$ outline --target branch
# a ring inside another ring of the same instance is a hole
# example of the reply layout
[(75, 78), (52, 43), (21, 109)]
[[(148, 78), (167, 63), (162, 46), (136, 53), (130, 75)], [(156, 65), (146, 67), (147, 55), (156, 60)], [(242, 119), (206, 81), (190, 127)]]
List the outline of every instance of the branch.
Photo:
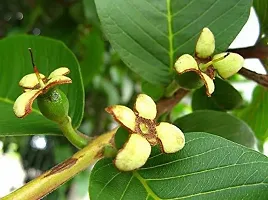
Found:
[(167, 112), (168, 112), (176, 105), (181, 101), (181, 99), (189, 93), (189, 90), (188, 90), (181, 88), (177, 91), (176, 91), (172, 97), (161, 99), (157, 104), (157, 111), (158, 111), (157, 115), (159, 116), (164, 113)]
[(252, 58), (267, 59), (268, 57), (268, 46), (261, 43), (259, 43), (254, 46), (243, 48), (232, 49), (228, 49), (228, 52), (232, 52), (240, 54), (242, 57), (247, 58)]
[(87, 146), (75, 154), (70, 158), (61, 163), (50, 170), (42, 174), (42, 175), (31, 181), (22, 187), (8, 195), (2, 198), (1, 200), (36, 200), (40, 199), (53, 191), (74, 176), (80, 172), (84, 170), (90, 165), (102, 157), (103, 146), (113, 143), (113, 137), (115, 133), (116, 129), (115, 129), (102, 135), (98, 137), (94, 140)]
[(248, 79), (252, 80), (265, 87), (268, 87), (268, 75), (263, 74), (259, 74), (253, 71), (247, 69), (243, 67), (238, 73), (242, 75)]

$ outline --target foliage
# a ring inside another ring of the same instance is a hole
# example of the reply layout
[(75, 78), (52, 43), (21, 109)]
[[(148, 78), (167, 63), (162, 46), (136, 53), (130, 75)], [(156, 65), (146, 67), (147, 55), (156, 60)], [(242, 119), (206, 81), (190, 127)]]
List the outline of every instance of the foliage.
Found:
[[(267, 119), (267, 90), (262, 83), (268, 80), (267, 76), (252, 72), (245, 77), (256, 81), (261, 85), (256, 86), (250, 102), (244, 101), (243, 94), (233, 86), (238, 82), (242, 84), (249, 81), (236, 75), (226, 80), (218, 76), (214, 80), (215, 90), (211, 97), (206, 96), (206, 86), (188, 91), (174, 81), (178, 75), (174, 69), (175, 61), (183, 54), (195, 55), (195, 47), (201, 31), (204, 27), (208, 27), (215, 36), (216, 46), (215, 53), (228, 51), (239, 52), (245, 58), (260, 58), (267, 71), (267, 6), (267, 0), (228, 0), (224, 1), (214, 0), (199, 1), (193, 0), (168, 0), (164, 1), (146, 0), (90, 0), (24, 1), (15, 0), (0, 2), (0, 38), (0, 136), (0, 145), (3, 140), (4, 153), (9, 145), (17, 142), (26, 172), (33, 168), (39, 172), (44, 172), (65, 159), (70, 158), (60, 165), (60, 174), (66, 170), (74, 170), (76, 174), (92, 163), (95, 159), (86, 160), (88, 155), (96, 154), (100, 159), (94, 166), (89, 175), (87, 170), (44, 199), (65, 199), (71, 192), (73, 187), (84, 188), (79, 197), (86, 195), (85, 187), (89, 191), (90, 199), (253, 199), (267, 199), (268, 160), (263, 154), (263, 145), (268, 138)], [(158, 111), (157, 122), (164, 121), (171, 122), (184, 132), (186, 140), (185, 147), (180, 151), (170, 154), (161, 153), (161, 145), (154, 146), (149, 159), (143, 167), (130, 172), (119, 171), (114, 165), (114, 158), (102, 158), (103, 146), (108, 145), (112, 152), (122, 151), (130, 135), (119, 128), (116, 135), (105, 142), (99, 135), (110, 130), (114, 125), (110, 117), (105, 111), (106, 107), (117, 104), (133, 107), (136, 96), (141, 93), (149, 94), (156, 103)], [(33, 73), (28, 47), (33, 50), (34, 61), (40, 72), (45, 75), (62, 66), (70, 68), (72, 84), (58, 86), (67, 96), (70, 104), (69, 115), (72, 125), (65, 130), (62, 125), (46, 119), (39, 110), (36, 101), (33, 105), (33, 112), (24, 119), (17, 119), (13, 112), (13, 104), (22, 91), (18, 84), (23, 75)], [(255, 46), (242, 49), (228, 49), (247, 21), (252, 4), (255, 8), (260, 22), (260, 35)], [(70, 143), (73, 138), (66, 134), (70, 129), (80, 137), (83, 132), (84, 142), (90, 135), (94, 138), (90, 144), (72, 157), (76, 150)], [(34, 141), (39, 138), (44, 138), (47, 146), (42, 151), (36, 147)], [(187, 76), (186, 83), (193, 84), (192, 79)], [(28, 174), (28, 181), (37, 177)], [(86, 151), (96, 147), (101, 151)]]

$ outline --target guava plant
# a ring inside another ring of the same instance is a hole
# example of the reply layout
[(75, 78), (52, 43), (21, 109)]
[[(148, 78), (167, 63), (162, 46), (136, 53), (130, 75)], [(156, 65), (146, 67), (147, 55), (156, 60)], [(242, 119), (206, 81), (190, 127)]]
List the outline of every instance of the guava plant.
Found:
[[(64, 32), (64, 37), (57, 36), (42, 20), (47, 14), (46, 3), (38, 2), (33, 19), (44, 25), (44, 36), (20, 35), (9, 35), (0, 41), (0, 87), (0, 136), (7, 138), (11, 136), (51, 135), (55, 138), (65, 138), (64, 143), (77, 149), (69, 158), (53, 167), (1, 199), (6, 200), (31, 200), (43, 198), (72, 178), (91, 166), (87, 174), (89, 198), (93, 200), (120, 199), (251, 199), (268, 199), (268, 160), (263, 151), (263, 146), (268, 136), (267, 122), (268, 76), (245, 68), (245, 58), (259, 58), (267, 72), (267, 44), (268, 2), (264, 0), (223, 1), (167, 0), (94, 0), (85, 0), (65, 5), (63, 0), (62, 21), (53, 28), (64, 31), (59, 25), (71, 17), (65, 28), (74, 25), (74, 35), (69, 31)], [(250, 47), (233, 49), (228, 49), (247, 21), (252, 6), (254, 6), (260, 21), (260, 35), (255, 45)], [(239, 91), (233, 87), (231, 83), (253, 81), (258, 84), (254, 90), (251, 102), (246, 102)], [(88, 122), (92, 124), (91, 131), (83, 131)], [(23, 29), (18, 32), (28, 32)], [(191, 99), (191, 105), (187, 104)]]

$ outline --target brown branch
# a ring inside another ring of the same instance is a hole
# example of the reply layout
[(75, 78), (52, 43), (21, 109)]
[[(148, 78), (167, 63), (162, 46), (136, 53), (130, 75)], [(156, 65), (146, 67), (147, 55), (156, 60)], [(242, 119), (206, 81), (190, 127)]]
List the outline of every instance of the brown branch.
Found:
[(177, 91), (176, 91), (172, 97), (162, 99), (157, 103), (157, 107), (158, 115), (159, 116), (164, 113), (167, 112), (168, 112), (177, 104), (181, 101), (181, 99), (189, 93), (189, 90), (188, 90), (181, 88)]
[(268, 87), (268, 75), (263, 74), (259, 74), (253, 71), (247, 69), (243, 67), (238, 73), (242, 75), (248, 79), (252, 80), (265, 87)]
[(228, 49), (228, 52), (232, 52), (237, 53), (244, 57), (245, 58), (252, 58), (267, 59), (268, 57), (268, 46), (261, 43), (259, 43), (254, 46), (242, 48), (232, 49)]

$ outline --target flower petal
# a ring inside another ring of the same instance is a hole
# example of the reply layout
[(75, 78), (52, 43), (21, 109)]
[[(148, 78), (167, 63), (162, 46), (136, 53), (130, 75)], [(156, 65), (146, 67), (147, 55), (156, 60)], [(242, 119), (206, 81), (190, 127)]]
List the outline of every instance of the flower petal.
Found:
[(210, 56), (211, 56), (215, 49), (215, 39), (213, 34), (208, 28), (204, 28), (201, 33), (199, 37), (197, 42), (195, 52), (196, 50), (196, 56), (200, 58), (206, 58)]
[[(33, 88), (38, 84), (39, 84), (39, 82), (35, 73), (31, 73), (31, 74), (26, 75), (20, 80), (19, 85), (24, 88), (28, 89), (32, 89)], [(40, 77), (43, 79), (45, 79), (45, 76), (42, 74), (40, 74)]]
[(183, 54), (185, 55), (180, 56), (175, 63), (175, 66), (174, 67), (176, 71), (180, 74), (185, 72), (186, 71), (190, 69), (194, 69), (199, 70), (198, 65), (196, 61), (192, 56), (188, 54)]
[(133, 111), (127, 107), (120, 105), (113, 105), (115, 106), (110, 106), (105, 109), (105, 110), (113, 116), (115, 120), (119, 122), (119, 123), (132, 131), (135, 131), (136, 121), (136, 117)]
[(145, 94), (139, 94), (136, 100), (134, 108), (138, 112), (140, 117), (142, 117), (146, 119), (149, 119), (154, 120), (156, 116), (157, 112), (156, 104), (155, 103), (151, 97)]
[(151, 152), (151, 147), (149, 143), (145, 138), (140, 135), (136, 134), (131, 134), (131, 135), (129, 139), (126, 143), (124, 147), (120, 150), (115, 159), (115, 165), (119, 170), (124, 171), (131, 171), (141, 167), (145, 164), (149, 157)]
[(32, 104), (33, 102), (42, 91), (42, 90), (38, 89), (40, 90), (32, 90), (25, 92), (18, 97), (15, 102), (13, 108), (15, 115), (20, 118), (24, 117), (29, 114), (32, 110)]
[(69, 77), (63, 76), (56, 76), (52, 78), (45, 84), (44, 91), (45, 91), (54, 86), (57, 85), (72, 83), (72, 81)]
[(214, 91), (215, 90), (215, 86), (213, 80), (214, 79), (212, 79), (206, 74), (202, 72), (199, 73), (199, 74), (203, 81), (206, 87), (206, 92), (207, 96), (211, 96), (211, 95)]
[(61, 76), (69, 74), (70, 70), (66, 67), (61, 67), (51, 72), (48, 78), (49, 79), (50, 79), (56, 76)]
[(162, 147), (164, 152), (167, 153), (174, 153), (180, 150), (184, 147), (185, 143), (185, 138), (183, 133), (180, 129), (173, 125), (166, 122), (161, 122), (156, 128), (157, 136), (161, 142)]
[(225, 58), (221, 60), (214, 63), (213, 64), (214, 67), (222, 78), (227, 78), (233, 75), (239, 71), (243, 66), (244, 62), (244, 58), (238, 54), (236, 53), (228, 53), (230, 54), (225, 53), (221, 53), (216, 55), (213, 57), (213, 60), (218, 59), (222, 57), (224, 57)]

